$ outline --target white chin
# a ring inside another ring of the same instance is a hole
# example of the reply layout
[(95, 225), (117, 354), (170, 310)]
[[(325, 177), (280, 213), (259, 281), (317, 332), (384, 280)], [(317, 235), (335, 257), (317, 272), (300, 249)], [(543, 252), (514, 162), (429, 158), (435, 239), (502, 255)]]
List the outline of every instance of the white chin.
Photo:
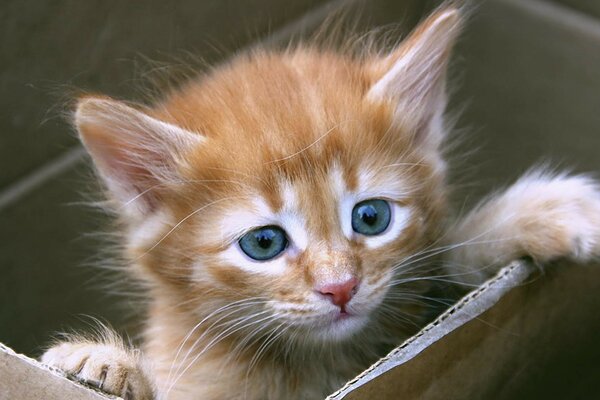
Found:
[(329, 341), (333, 342), (346, 340), (362, 330), (368, 321), (368, 316), (352, 315), (348, 315), (346, 316), (333, 318), (323, 322), (322, 326), (314, 327), (310, 332), (318, 341)]

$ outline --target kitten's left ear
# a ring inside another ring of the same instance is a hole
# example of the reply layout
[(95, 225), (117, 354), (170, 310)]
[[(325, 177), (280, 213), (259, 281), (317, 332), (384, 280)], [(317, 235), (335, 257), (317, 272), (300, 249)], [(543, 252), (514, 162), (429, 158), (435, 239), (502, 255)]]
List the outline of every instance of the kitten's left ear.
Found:
[(445, 79), (450, 53), (462, 26), (461, 12), (455, 8), (441, 8), (432, 14), (414, 30), (412, 34), (388, 55), (373, 62), (369, 68), (375, 82), (368, 91), (368, 98), (373, 101), (391, 101), (395, 108), (394, 119), (401, 126), (418, 132), (428, 128), (435, 119), (442, 116), (446, 104)]

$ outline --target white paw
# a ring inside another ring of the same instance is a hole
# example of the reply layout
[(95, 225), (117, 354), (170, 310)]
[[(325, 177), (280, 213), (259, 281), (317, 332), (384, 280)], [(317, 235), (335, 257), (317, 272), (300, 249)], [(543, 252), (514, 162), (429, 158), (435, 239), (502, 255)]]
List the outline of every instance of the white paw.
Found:
[(513, 217), (508, 219), (514, 221), (516, 229), (516, 238), (523, 254), (532, 256), (538, 263), (565, 257), (584, 262), (600, 255), (600, 191), (596, 182), (589, 178), (582, 176), (569, 177), (565, 176), (551, 177), (540, 174), (533, 174), (523, 178), (507, 191), (504, 200), (509, 209), (506, 214), (513, 213)]
[(600, 187), (593, 179), (583, 176), (553, 175), (541, 172), (533, 172), (523, 177), (505, 191), (491, 196), (459, 222), (448, 233), (454, 246), (447, 256), (447, 269), (452, 277), (466, 284), (478, 285), (494, 274), (500, 266), (524, 256), (531, 256), (538, 264), (561, 258), (568, 258), (578, 262), (586, 262), (600, 256)]
[(149, 400), (153, 398), (152, 388), (139, 365), (139, 357), (119, 346), (97, 343), (85, 342), (81, 343), (62, 343), (50, 349), (42, 356), (41, 361), (46, 364), (63, 370), (81, 380), (107, 393), (115, 395), (127, 400)]

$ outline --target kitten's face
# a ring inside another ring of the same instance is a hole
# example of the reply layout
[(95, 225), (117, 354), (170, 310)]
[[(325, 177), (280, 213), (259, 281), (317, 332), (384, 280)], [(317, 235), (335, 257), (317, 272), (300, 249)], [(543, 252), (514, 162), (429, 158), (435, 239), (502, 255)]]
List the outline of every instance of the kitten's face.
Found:
[[(394, 269), (406, 258), (428, 242), (426, 225), (437, 211), (423, 204), (425, 192), (420, 191), (418, 178), (407, 173), (407, 166), (413, 166), (424, 177), (426, 168), (414, 166), (414, 158), (381, 159), (375, 164), (356, 157), (356, 165), (348, 167), (333, 156), (330, 161), (309, 169), (289, 166), (296, 171), (285, 171), (287, 166), (278, 166), (262, 177), (272, 182), (266, 187), (234, 174), (224, 178), (235, 186), (198, 207), (208, 207), (201, 212), (189, 232), (197, 246), (197, 258), (191, 271), (192, 279), (205, 287), (218, 288), (226, 294), (227, 301), (260, 298), (267, 300), (263, 307), (276, 317), (272, 322), (295, 326), (290, 332), (302, 330), (318, 339), (337, 339), (350, 336), (362, 328), (379, 308), (395, 277), (402, 274)], [(320, 153), (319, 146), (304, 152)], [(228, 197), (220, 206), (214, 203)], [(405, 168), (398, 168), (393, 164), (402, 164)], [(259, 161), (268, 164), (274, 160)]]
[[(444, 208), (444, 166), (438, 152), (444, 83), (411, 80), (409, 70), (393, 71), (408, 53), (419, 68), (419, 43), (410, 43), (397, 50), (398, 54), (379, 59), (353, 60), (343, 56), (302, 49), (283, 54), (260, 53), (240, 58), (201, 81), (192, 83), (144, 115), (110, 99), (83, 99), (77, 115), (80, 131), (110, 189), (122, 198), (131, 227), (130, 253), (144, 268), (144, 275), (186, 304), (186, 311), (200, 319), (209, 313), (230, 312), (222, 318), (251, 322), (247, 327), (238, 321), (240, 329), (286, 334), (316, 341), (342, 340), (373, 327), (400, 331), (407, 327), (397, 321), (412, 308), (398, 300), (405, 294), (423, 289), (397, 283), (399, 278), (419, 275), (408, 259), (436, 239)], [(417, 36), (457, 21), (441, 17), (428, 23)], [(443, 79), (417, 73), (416, 79)], [(128, 135), (137, 129), (143, 132), (141, 138)], [(427, 40), (441, 40), (436, 34)]]

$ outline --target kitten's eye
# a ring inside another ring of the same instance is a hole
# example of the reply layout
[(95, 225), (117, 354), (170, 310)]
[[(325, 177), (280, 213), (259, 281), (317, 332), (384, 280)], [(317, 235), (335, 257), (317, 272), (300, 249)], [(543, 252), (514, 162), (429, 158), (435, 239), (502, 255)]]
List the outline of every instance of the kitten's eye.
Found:
[(244, 253), (254, 260), (263, 261), (271, 259), (275, 257), (285, 250), (288, 242), (285, 232), (281, 228), (274, 226), (268, 226), (253, 230), (244, 235), (239, 241), (239, 245)]
[(386, 201), (379, 199), (371, 199), (369, 200), (363, 201), (355, 205), (352, 212), (352, 227), (355, 232), (369, 236), (377, 235), (385, 231), (389, 225), (391, 220), (391, 212), (390, 205)]

